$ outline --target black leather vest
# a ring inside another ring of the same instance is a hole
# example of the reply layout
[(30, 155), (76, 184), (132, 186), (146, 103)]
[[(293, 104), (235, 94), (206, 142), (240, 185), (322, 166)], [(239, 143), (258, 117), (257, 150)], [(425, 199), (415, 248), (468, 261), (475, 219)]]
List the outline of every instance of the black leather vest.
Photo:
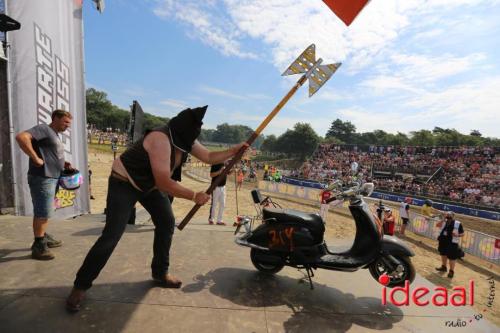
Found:
[(162, 127), (153, 129), (153, 130), (146, 132), (144, 136), (127, 149), (120, 157), (120, 159), (128, 173), (135, 183), (142, 191), (147, 192), (155, 187), (155, 182), (150, 163), (149, 156), (143, 145), (145, 137), (151, 132), (158, 131), (166, 134), (169, 139), (171, 148), (170, 165), (172, 172), (171, 178), (177, 181), (181, 181), (182, 165), (187, 160), (188, 154), (183, 152), (180, 165), (174, 169), (175, 163), (175, 149), (170, 138), (169, 131), (167, 126)]

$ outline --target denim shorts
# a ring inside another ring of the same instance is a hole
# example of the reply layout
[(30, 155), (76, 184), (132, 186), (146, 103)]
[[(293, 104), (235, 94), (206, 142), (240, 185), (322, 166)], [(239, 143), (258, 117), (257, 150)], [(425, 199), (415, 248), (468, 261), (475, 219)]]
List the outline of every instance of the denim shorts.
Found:
[(56, 187), (58, 179), (54, 178), (49, 178), (38, 176), (32, 175), (28, 175), (28, 182), (32, 199), (33, 207), (34, 217), (43, 218), (50, 218), (54, 211), (54, 202)]

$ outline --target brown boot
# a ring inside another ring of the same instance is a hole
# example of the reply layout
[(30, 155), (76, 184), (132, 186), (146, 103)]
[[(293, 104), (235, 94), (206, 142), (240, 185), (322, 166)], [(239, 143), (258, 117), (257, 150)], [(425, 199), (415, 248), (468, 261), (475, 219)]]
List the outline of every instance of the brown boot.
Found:
[(54, 254), (50, 251), (48, 247), (47, 242), (43, 241), (35, 241), (32, 246), (31, 248), (32, 252), (32, 258), (38, 260), (51, 260), (55, 258)]
[(54, 248), (62, 246), (62, 241), (60, 240), (55, 239), (53, 236), (47, 233), (46, 232), (44, 238), (47, 244), (48, 248)]
[(74, 288), (73, 288), (69, 296), (67, 297), (66, 302), (66, 307), (67, 311), (74, 313), (79, 311), (81, 308), (81, 303), (83, 300), (85, 296), (85, 291), (80, 289)]
[(169, 274), (157, 275), (153, 274), (152, 276), (153, 280), (159, 284), (161, 286), (165, 288), (180, 288), (182, 284), (182, 281)]

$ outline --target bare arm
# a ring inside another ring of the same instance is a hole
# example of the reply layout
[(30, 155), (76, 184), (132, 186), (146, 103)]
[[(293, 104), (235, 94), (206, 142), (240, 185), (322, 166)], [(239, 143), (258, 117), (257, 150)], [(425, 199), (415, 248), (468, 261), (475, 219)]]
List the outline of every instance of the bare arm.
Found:
[(16, 140), (19, 146), (24, 153), (29, 156), (32, 161), (38, 166), (43, 166), (44, 162), (36, 153), (33, 147), (32, 142), (33, 137), (32, 136), (29, 132), (23, 131), (25, 132), (21, 132), (16, 135)]
[(177, 182), (171, 179), (170, 161), (171, 151), (170, 144), (166, 135), (161, 132), (151, 132), (145, 139), (143, 145), (148, 154), (156, 187), (161, 191), (166, 192), (173, 196), (195, 201), (198, 204), (204, 204), (205, 197), (201, 194), (206, 194), (202, 192), (195, 192), (181, 185)]
[(241, 143), (223, 151), (210, 151), (196, 140), (191, 150), (191, 154), (203, 162), (211, 165), (221, 163), (233, 156), (237, 154), (241, 147), (249, 145), (245, 142), (246, 143)]

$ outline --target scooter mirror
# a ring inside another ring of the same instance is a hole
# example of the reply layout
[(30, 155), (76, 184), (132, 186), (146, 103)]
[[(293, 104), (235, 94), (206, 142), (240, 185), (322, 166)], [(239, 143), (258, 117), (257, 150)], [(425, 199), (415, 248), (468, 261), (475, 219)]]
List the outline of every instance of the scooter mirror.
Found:
[(360, 190), (361, 195), (365, 196), (369, 196), (373, 193), (374, 189), (374, 184), (372, 183), (365, 183), (361, 188), (361, 192)]
[(350, 188), (346, 190), (342, 193), (344, 197), (351, 197), (355, 195), (356, 195), (356, 189), (357, 188), (354, 187)]
[(357, 174), (358, 168), (359, 168), (359, 164), (355, 161), (354, 160), (351, 164), (351, 170), (353, 175)]
[(341, 182), (340, 180), (336, 180), (334, 181), (327, 186), (326, 189), (329, 191), (331, 191), (337, 188), (341, 187)]

